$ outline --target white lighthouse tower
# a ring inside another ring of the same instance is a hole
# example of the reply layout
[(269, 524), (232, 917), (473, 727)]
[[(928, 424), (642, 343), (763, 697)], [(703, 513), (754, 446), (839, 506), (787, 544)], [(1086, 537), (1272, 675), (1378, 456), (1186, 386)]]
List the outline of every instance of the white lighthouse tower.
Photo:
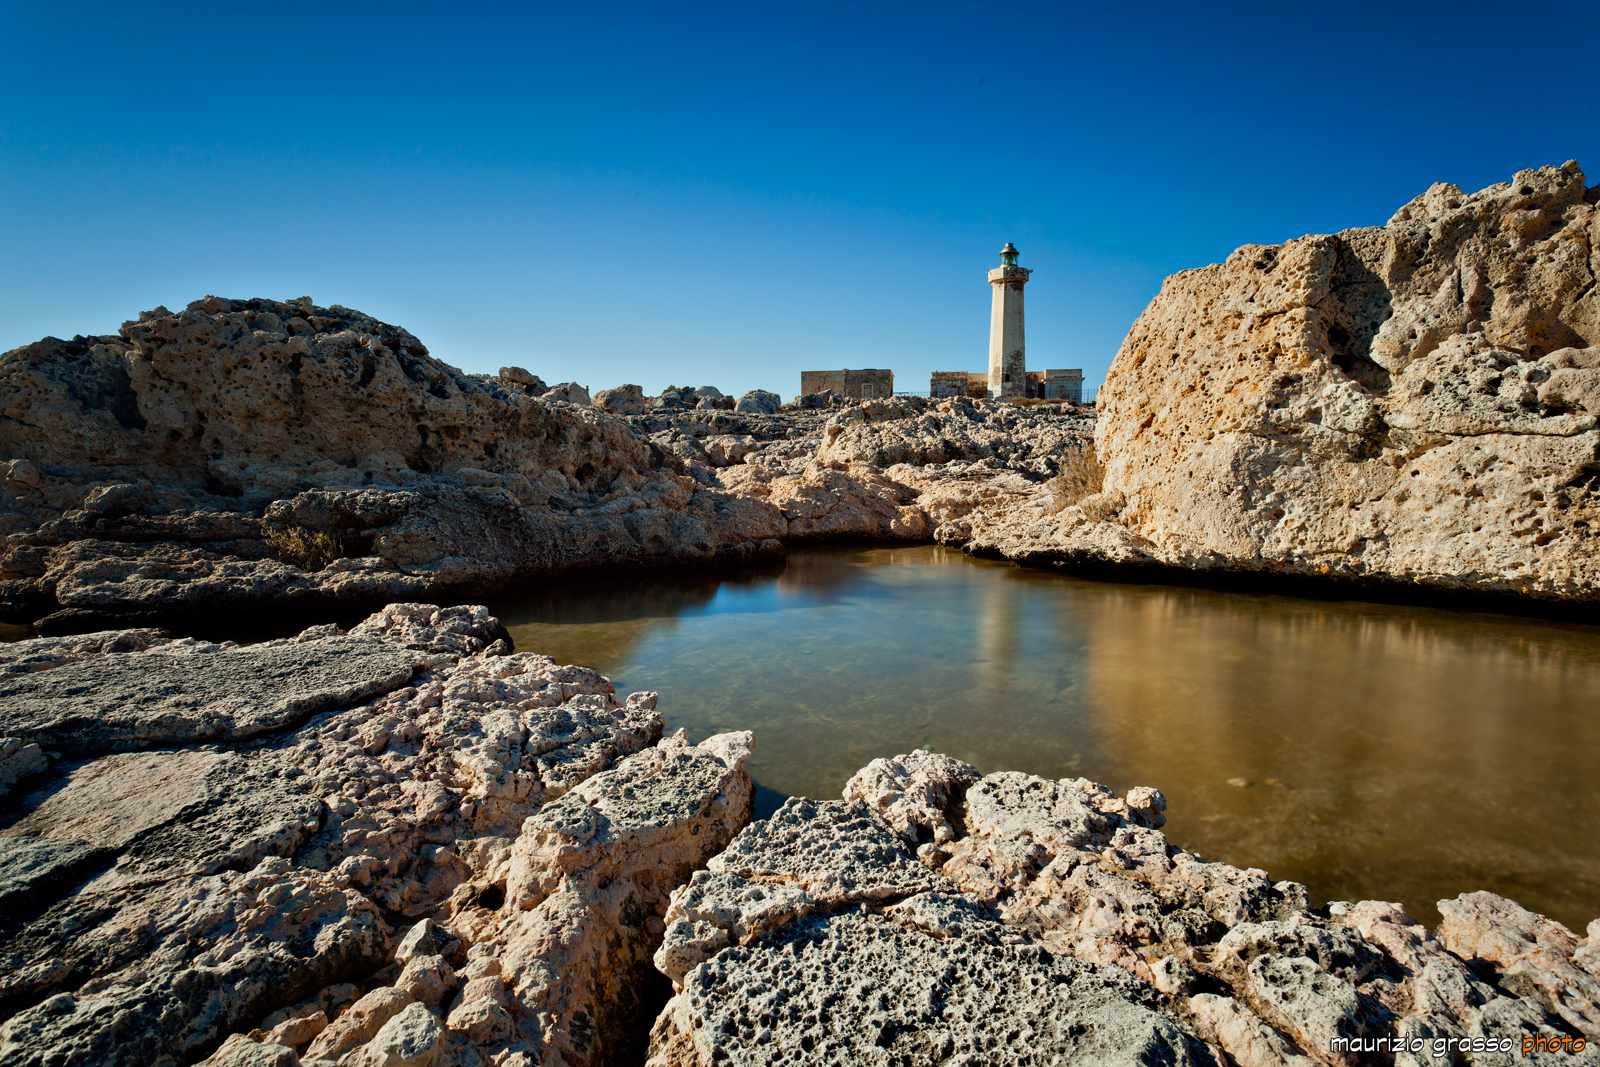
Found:
[(1032, 271), (1016, 265), (1018, 251), (1009, 241), (1001, 251), (1002, 266), (988, 272), (988, 280), (992, 287), (991, 331), (988, 372), (988, 397), (995, 398), (1026, 395), (1026, 377), (1023, 305), (1023, 290)]

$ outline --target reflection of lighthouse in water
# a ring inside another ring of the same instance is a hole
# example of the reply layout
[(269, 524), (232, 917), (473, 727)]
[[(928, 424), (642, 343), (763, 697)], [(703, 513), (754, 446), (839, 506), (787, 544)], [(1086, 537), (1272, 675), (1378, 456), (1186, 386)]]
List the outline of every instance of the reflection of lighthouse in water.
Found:
[(981, 595), (979, 601), (977, 664), (977, 683), (982, 700), (989, 704), (995, 696), (1008, 700), (1016, 677), (1021, 626), (1018, 617), (1021, 599), (1002, 582), (991, 582)]

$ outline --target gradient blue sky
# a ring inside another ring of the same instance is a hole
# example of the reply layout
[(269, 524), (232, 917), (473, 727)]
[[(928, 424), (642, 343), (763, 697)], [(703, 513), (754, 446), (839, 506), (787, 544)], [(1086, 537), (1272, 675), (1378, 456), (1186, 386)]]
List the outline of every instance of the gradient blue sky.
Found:
[(795, 394), (801, 368), (892, 367), (899, 389), (926, 389), (930, 369), (984, 369), (990, 299), (983, 275), (1008, 239), (1036, 272), (1027, 292), (1029, 368), (1079, 366), (1097, 383), (1129, 326), (1170, 272), (1223, 259), (1236, 246), (1378, 223), (1436, 179), (1474, 190), (1527, 167), (1578, 158), (1600, 180), (1600, 92), (1593, 63), (1600, 4), (1046, 4), (564, 5), (28, 4), (0, 0), (0, 351), (49, 335), (111, 332), (142, 309), (218, 294), (339, 302), (412, 329), (440, 357), (474, 372), (521, 364), (553, 382), (714, 385)]

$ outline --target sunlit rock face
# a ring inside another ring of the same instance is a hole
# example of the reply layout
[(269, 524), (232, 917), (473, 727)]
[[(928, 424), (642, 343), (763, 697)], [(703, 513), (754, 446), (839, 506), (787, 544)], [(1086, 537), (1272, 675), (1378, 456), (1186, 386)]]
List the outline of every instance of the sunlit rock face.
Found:
[(1247, 1064), (1258, 1067), (1427, 1062), (1461, 1052), (1466, 1063), (1509, 1063), (1528, 1044), (1566, 1041), (1574, 1062), (1600, 1062), (1592, 1044), (1600, 1029), (1594, 946), (1600, 920), (1584, 936), (1489, 892), (1439, 902), (1444, 921), (1433, 936), (1393, 902), (1367, 901), (1309, 907), (1304, 886), (1201, 857), (1171, 844), (1164, 833), (1166, 796), (1140, 786), (1120, 797), (1088, 779), (1050, 780), (1015, 772), (987, 774), (947, 756), (921, 751), (871, 762), (847, 784), (842, 803), (791, 799), (766, 822), (753, 824), (672, 896), (657, 965), (676, 991), (652, 1029), (650, 1067), (887, 1063)]
[(75, 469), (130, 483), (145, 479), (246, 498), (278, 496), (308, 484), (356, 486), (463, 468), (537, 476), (552, 468), (573, 477), (586, 489), (608, 484), (626, 469), (646, 469), (646, 450), (625, 429), (590, 406), (560, 405), (538, 398), (520, 382), (466, 374), (435, 359), (410, 332), (344, 307), (208, 297), (175, 314), (161, 307), (125, 324), (119, 334), (63, 342), (51, 338), (6, 354), (0, 368), (7, 394), (3, 440), (9, 454), (51, 466), (58, 475)]
[(749, 733), (722, 734), (692, 745), (680, 735), (664, 739), (653, 692), (618, 699), (607, 678), (536, 654), (511, 653), (504, 628), (481, 607), (395, 604), (344, 633), (330, 624), (286, 640), (241, 647), (131, 630), (3, 645), (6, 753), (32, 752), (15, 774), (0, 833), (0, 1061), (19, 1064), (177, 1065), (216, 1055), (215, 1063), (485, 1064), (523, 1049), (538, 1062), (611, 1063), (642, 1044), (655, 1006), (641, 1003), (669, 896), (750, 818)]
[(466, 374), (437, 360), (409, 331), (337, 305), (207, 297), (176, 313), (157, 307), (112, 335), (44, 340), (0, 355), (0, 583), (0, 616), (27, 622), (62, 612), (47, 629), (59, 633), (108, 628), (184, 612), (225, 612), (244, 604), (375, 604), (492, 586), (512, 578), (587, 565), (756, 559), (781, 555), (782, 516), (774, 509), (721, 494), (571, 384), (551, 389), (522, 368), (504, 368), (498, 377)]
[(1600, 521), (1600, 289), (1600, 187), (1586, 190), (1583, 172), (1571, 163), (1531, 170), (1471, 195), (1439, 183), (1401, 208), (1386, 225), (1238, 249), (1226, 262), (1173, 275), (1130, 330), (1102, 390), (1095, 446), (1105, 466), (1104, 491), (1056, 532), (1038, 530), (1035, 543), (1088, 541), (1098, 519), (1126, 531), (1114, 540), (1153, 560), (1187, 566), (1285, 570), (1564, 598), (1600, 597), (1595, 528)]

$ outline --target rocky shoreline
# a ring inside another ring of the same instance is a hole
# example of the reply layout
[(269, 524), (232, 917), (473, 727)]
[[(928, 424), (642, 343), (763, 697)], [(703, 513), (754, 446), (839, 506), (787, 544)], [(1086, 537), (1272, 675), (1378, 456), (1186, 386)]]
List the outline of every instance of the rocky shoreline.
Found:
[(1600, 596), (1594, 537), (1600, 526), (1600, 191), (1574, 163), (1525, 171), (1473, 195), (1439, 184), (1400, 209), (1387, 225), (1240, 249), (1224, 263), (1172, 276), (1130, 332), (1115, 360), (1097, 408), (902, 397), (857, 402), (753, 392), (736, 401), (712, 388), (588, 392), (571, 382), (551, 388), (523, 368), (472, 376), (439, 361), (408, 331), (336, 305), (208, 297), (175, 314), (159, 307), (108, 336), (44, 340), (0, 356), (0, 618), (60, 634), (229, 613), (244, 605), (302, 618), (358, 613), (395, 601), (479, 596), (508, 584), (586, 568), (734, 565), (781, 559), (785, 545), (818, 539), (933, 540), (984, 557), (1109, 576), (1293, 582), (1333, 594), (1444, 598), (1513, 610), (1585, 612)]
[(1531, 1062), (1600, 1063), (1600, 919), (1581, 936), (1488, 892), (1439, 903), (1445, 920), (1430, 933), (1390, 902), (1309, 904), (1304, 887), (1195, 856), (1165, 839), (1162, 794), (1144, 787), (1119, 797), (1094, 783), (979, 770), (926, 751), (872, 761), (835, 800), (790, 799), (769, 819), (751, 823), (750, 734), (665, 738), (653, 693), (619, 696), (597, 673), (511, 649), (503, 628), (482, 608), (397, 604), (345, 632), (325, 625), (284, 641), (237, 647), (132, 630), (0, 645), (0, 804), (0, 1061), (7, 1064), (448, 1065), (886, 1063), (1511, 1064), (1536, 1037), (1583, 1050), (1536, 1053)]
[[(473, 376), (438, 361), (408, 331), (336, 305), (213, 298), (145, 313), (113, 335), (44, 340), (0, 356), (0, 616), (44, 635), (0, 647), (0, 1063), (541, 1067), (811, 1063), (1400, 1064), (1600, 1063), (1600, 919), (1581, 935), (1488, 892), (1440, 902), (1443, 923), (1429, 932), (1390, 902), (1309, 902), (1304, 887), (1197, 857), (1165, 839), (1161, 793), (979, 770), (932, 752), (872, 761), (836, 800), (796, 798), (751, 823), (750, 733), (667, 737), (652, 693), (619, 696), (598, 673), (518, 651), (485, 607), (427, 604), (584, 569), (769, 564), (808, 539), (932, 542), (1026, 565), (1112, 575), (1296, 581), (1313, 587), (1496, 599), (1495, 606), (1586, 612), (1600, 596), (1593, 540), (1600, 517), (1600, 195), (1569, 162), (1472, 194), (1437, 184), (1383, 226), (1239, 250), (1225, 263), (1171, 277), (1119, 351), (1098, 408), (904, 397), (863, 401), (680, 389), (551, 387), (519, 367)], [(246, 646), (192, 637), (247, 608), (250, 616), (369, 618)]]
[(780, 412), (773, 394), (751, 394), (741, 402), (677, 391), (653, 398), (547, 387), (527, 371), (507, 367), (497, 376), (467, 375), (436, 360), (410, 333), (341, 307), (209, 297), (176, 314), (157, 308), (114, 335), (43, 341), (0, 356), (0, 455), (14, 456), (0, 464), (0, 616), (51, 635), (226, 615), (244, 605), (300, 618), (370, 610), (392, 601), (486, 592), (511, 583), (588, 568), (735, 565), (782, 559), (785, 543), (834, 537), (926, 541), (977, 508), (1027, 496), (1056, 472), (1063, 456), (1087, 447), (1094, 415), (1070, 405), (1037, 412), (983, 401), (934, 403), (909, 397), (842, 405), (833, 397), (810, 397)]

